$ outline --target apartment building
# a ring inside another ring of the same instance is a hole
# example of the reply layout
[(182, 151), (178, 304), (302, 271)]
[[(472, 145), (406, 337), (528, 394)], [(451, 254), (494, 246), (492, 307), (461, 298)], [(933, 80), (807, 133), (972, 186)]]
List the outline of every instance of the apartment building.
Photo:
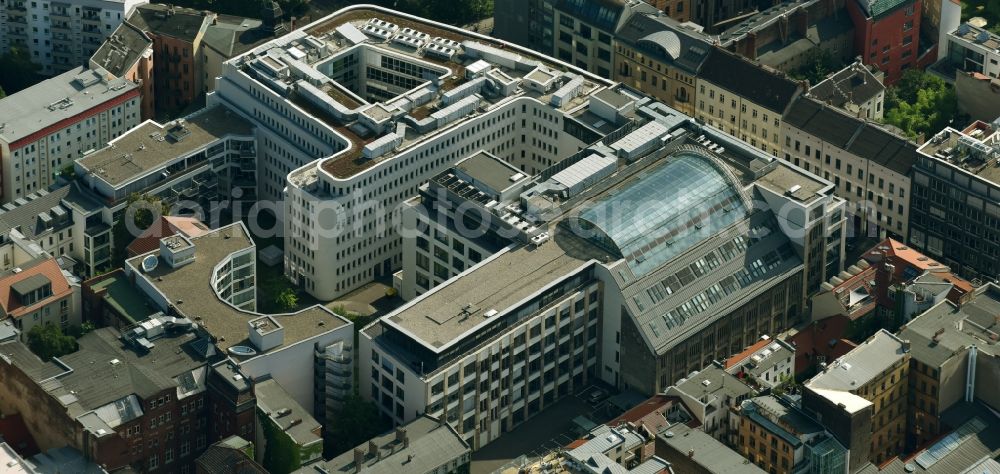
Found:
[(353, 328), (350, 322), (317, 305), (290, 314), (266, 315), (256, 312), (256, 247), (244, 225), (239, 222), (190, 238), (178, 234), (161, 239), (158, 250), (125, 260), (125, 273), (158, 311), (195, 322), (212, 336), (217, 350), (231, 357), (237, 372), (256, 381), (269, 377), (279, 383), (292, 399), (328, 428), (334, 425), (332, 414), (349, 394), (353, 385)]
[(671, 427), (670, 431), (659, 434), (656, 438), (656, 455), (669, 463), (676, 473), (709, 474), (736, 472), (743, 474), (762, 474), (769, 472), (760, 468), (736, 451), (720, 441), (694, 427), (678, 424)]
[(103, 70), (75, 67), (68, 71), (0, 100), (0, 107), (7, 115), (0, 124), (0, 172), (2, 183), (2, 203), (8, 203), (37, 191), (47, 189), (62, 170), (90, 151), (100, 148), (140, 122), (140, 90), (137, 84), (125, 79), (107, 79)]
[(949, 64), (959, 71), (981, 74), (995, 79), (1000, 77), (1000, 36), (966, 22), (961, 24), (955, 29), (946, 33), (947, 44), (938, 47), (947, 48), (947, 60)]
[(860, 56), (864, 64), (874, 66), (885, 73), (885, 84), (894, 85), (902, 76), (905, 71), (917, 66), (920, 52), (921, 10), (922, 0), (904, 0), (888, 2), (873, 0), (846, 0), (847, 13), (854, 23), (854, 39), (855, 53)]
[(991, 407), (1000, 406), (1000, 400), (994, 390), (997, 356), (994, 346), (985, 341), (992, 340), (992, 332), (988, 328), (993, 324), (991, 315), (1000, 308), (1000, 287), (991, 283), (976, 289), (971, 300), (960, 306), (950, 301), (941, 301), (906, 324), (899, 332), (899, 337), (911, 342), (911, 351), (909, 389), (911, 398), (908, 414), (908, 432), (913, 446), (923, 446), (947, 431), (942, 415), (951, 408), (962, 403), (977, 401)]
[(903, 450), (906, 440), (908, 404), (908, 380), (910, 369), (910, 343), (905, 341), (883, 329), (846, 354), (832, 362), (803, 386), (802, 405), (804, 410), (823, 423), (849, 452), (848, 472), (857, 472), (868, 462), (878, 465), (890, 460)]
[(837, 194), (851, 203), (855, 234), (893, 238), (901, 241), (909, 234), (911, 187), (911, 173), (918, 160), (917, 145), (873, 122), (856, 118), (840, 110), (810, 98), (801, 98), (791, 105), (780, 130), (783, 142), (783, 158), (834, 182), (837, 188)]
[(332, 459), (299, 469), (295, 474), (312, 474), (322, 469), (328, 472), (379, 472), (388, 470), (397, 471), (402, 470), (408, 473), (423, 474), (458, 472), (468, 468), (471, 458), (471, 449), (451, 425), (441, 420), (424, 415), (392, 431), (378, 436)]
[(616, 63), (613, 71), (615, 80), (634, 88), (689, 116), (695, 116), (696, 92), (696, 77), (711, 48), (711, 38), (663, 16), (644, 14), (634, 14), (619, 28), (614, 42)]
[[(200, 213), (201, 218), (209, 222), (216, 221), (227, 198), (253, 202), (257, 196), (257, 141), (253, 124), (228, 109), (216, 106), (203, 109), (190, 116), (161, 124), (151, 120), (146, 121), (111, 141), (108, 145), (90, 153), (74, 163), (77, 184), (104, 206), (104, 223), (111, 225), (123, 215), (130, 196), (134, 194), (160, 197), (161, 202), (178, 210)], [(252, 204), (247, 203), (241, 211), (247, 212)]]
[(843, 474), (847, 467), (847, 451), (815, 420), (809, 417), (787, 399), (772, 395), (764, 395), (743, 401), (739, 407), (737, 417), (738, 435), (735, 450), (765, 471), (781, 474), (800, 472)]
[(512, 0), (495, 3), (494, 8), (494, 29), (492, 34), (497, 38), (510, 43), (516, 44), (535, 51), (551, 51), (553, 43), (553, 33), (554, 17), (552, 0)]
[(87, 59), (92, 56), (102, 43), (130, 13), (137, 6), (148, 2), (144, 0), (70, 0), (60, 1), (38, 0), (5, 0), (0, 5), (0, 50), (6, 51), (12, 48), (18, 48), (28, 53), (31, 61), (41, 66), (40, 72), (45, 75), (56, 75), (87, 63)]
[(153, 73), (154, 67), (153, 40), (143, 31), (128, 21), (123, 21), (97, 49), (90, 58), (88, 63), (90, 68), (95, 70), (102, 69), (112, 76), (118, 78), (126, 79), (134, 83), (139, 84), (141, 100), (140, 109), (142, 120), (153, 119), (155, 110)]
[(854, 25), (845, 10), (845, 0), (806, 0), (793, 2), (777, 2), (772, 5), (763, 5), (757, 14), (740, 17), (717, 32), (717, 43), (723, 48), (775, 69), (788, 73), (804, 66), (812, 55), (821, 51), (827, 53), (842, 64), (848, 63), (856, 54), (854, 50)]
[[(146, 473), (191, 471), (194, 459), (212, 442), (237, 433), (251, 439), (254, 435), (252, 382), (232, 370), (211, 347), (210, 336), (195, 328), (191, 320), (163, 316), (121, 333), (111, 328), (98, 329), (79, 338), (79, 351), (43, 362), (18, 341), (1, 344), (0, 368), (5, 382), (0, 390), (0, 405), (5, 413), (20, 413), (41, 449), (49, 449), (67, 446), (84, 452), (88, 458), (110, 470), (127, 468)], [(241, 405), (230, 404), (230, 392), (248, 396)], [(229, 421), (217, 423), (217, 418)]]
[(883, 73), (877, 70), (873, 72), (859, 60), (834, 73), (810, 88), (806, 95), (820, 102), (837, 107), (863, 120), (882, 121), (884, 114), (883, 107), (886, 87), (882, 84)]
[(777, 73), (763, 68), (737, 55), (718, 48), (712, 48), (703, 63), (696, 80), (697, 93), (695, 117), (748, 143), (775, 157), (780, 157), (783, 150), (781, 138), (782, 119), (789, 111), (798, 96), (805, 92), (803, 85)]
[(611, 83), (512, 45), (497, 48), (495, 39), (379, 8), (350, 7), (228, 62), (209, 103), (222, 103), (255, 125), (258, 144), (258, 201), (284, 202), (284, 209), (275, 212), (285, 225), (285, 274), (316, 298), (329, 301), (378, 277), (388, 277), (401, 267), (401, 239), (388, 228), (399, 219), (398, 205), (415, 195), (419, 185), (479, 148), (492, 153), (528, 173), (551, 165), (600, 137), (588, 126), (602, 121), (595, 114), (573, 119), (571, 112), (585, 103), (587, 97), (606, 88)]
[(26, 339), (32, 328), (39, 325), (52, 324), (65, 331), (74, 326), (79, 327), (81, 323), (81, 289), (80, 280), (67, 270), (63, 270), (55, 258), (31, 244), (15, 237), (11, 245), (5, 246), (3, 253), (5, 261), (4, 269), (0, 275), (0, 318), (13, 322), (13, 327), (22, 333), (22, 339)]
[(736, 446), (738, 437), (735, 420), (735, 412), (745, 401), (757, 395), (757, 391), (738, 377), (728, 373), (720, 363), (713, 362), (707, 366), (690, 374), (665, 390), (664, 395), (677, 397), (688, 411), (699, 429), (716, 439), (730, 446)]
[(773, 389), (788, 381), (794, 380), (795, 370), (795, 347), (780, 339), (773, 339), (764, 334), (758, 342), (748, 347), (743, 351), (725, 360), (724, 367), (727, 372), (736, 375), (746, 383), (760, 389)]
[(960, 132), (949, 127), (932, 137), (918, 149), (919, 156), (913, 169), (913, 190), (909, 242), (975, 284), (995, 281), (1000, 271), (1000, 221), (1000, 208), (995, 203), (1000, 191), (1000, 174), (996, 165), (1000, 152), (1000, 138), (995, 125), (976, 122)]
[(659, 11), (652, 6), (640, 0), (615, 0), (604, 2), (591, 2), (584, 0), (555, 0), (553, 11), (553, 49), (547, 54), (568, 64), (572, 64), (583, 70), (589, 71), (605, 79), (611, 79), (614, 66), (612, 39), (620, 27), (633, 15), (642, 13), (655, 14)]
[[(777, 160), (658, 103), (640, 102), (633, 112), (641, 125), (620, 119), (607, 137), (565, 161), (527, 176), (476, 154), (477, 166), (459, 165), (436, 175), (409, 204), (428, 215), (410, 222), (436, 223), (405, 229), (416, 256), (404, 258), (403, 294), (420, 294), (405, 306), (361, 331), (361, 390), (400, 423), (420, 412), (449, 418), (472, 446), (483, 446), (551, 404), (598, 378), (645, 393), (659, 392), (711, 360), (726, 357), (757, 340), (761, 332), (779, 332), (798, 321), (807, 281), (818, 285), (827, 271), (840, 271), (841, 201), (826, 193), (833, 185)], [(507, 244), (467, 269), (453, 271), (455, 241), (465, 250), (470, 237), (496, 242), (502, 236)], [(605, 109), (608, 105), (643, 100), (625, 88), (594, 94), (586, 109), (614, 119)], [(630, 204), (639, 202), (659, 209), (639, 237)], [(421, 276), (439, 265), (444, 271), (431, 288), (406, 289), (407, 280), (420, 286)], [(788, 206), (792, 222), (781, 225), (770, 209)], [(620, 219), (611, 221), (611, 209), (629, 209)], [(758, 199), (756, 214), (743, 200)], [(704, 216), (693, 222), (686, 215)], [(809, 229), (803, 233), (782, 229)]]

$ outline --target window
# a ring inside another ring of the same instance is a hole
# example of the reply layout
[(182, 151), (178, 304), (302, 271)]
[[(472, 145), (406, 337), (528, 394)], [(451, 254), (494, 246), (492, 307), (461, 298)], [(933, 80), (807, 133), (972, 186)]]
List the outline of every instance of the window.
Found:
[[(908, 31), (912, 30), (913, 26), (913, 20), (908, 20), (910, 21), (905, 22), (903, 26), (903, 31)], [(909, 9), (911, 12), (910, 14), (912, 15), (912, 6), (910, 6)]]

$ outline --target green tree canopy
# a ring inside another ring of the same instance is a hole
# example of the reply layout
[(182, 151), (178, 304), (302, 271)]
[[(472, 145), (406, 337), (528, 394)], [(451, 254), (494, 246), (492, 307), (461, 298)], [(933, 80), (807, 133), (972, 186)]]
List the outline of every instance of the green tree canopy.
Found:
[(78, 347), (76, 340), (71, 336), (64, 334), (58, 326), (50, 322), (38, 325), (31, 328), (27, 335), (29, 349), (42, 359), (47, 361), (54, 357), (59, 357), (76, 351)]
[(954, 88), (936, 76), (916, 70), (908, 70), (897, 84), (888, 88), (886, 96), (884, 122), (902, 129), (912, 139), (922, 135), (926, 137), (939, 131), (955, 119), (958, 112), (957, 100)]
[(8, 52), (0, 57), (0, 97), (6, 95), (1, 91), (6, 91), (12, 94), (28, 87), (38, 82), (39, 78), (38, 73), (41, 67), (31, 61), (27, 51), (13, 46)]
[(275, 297), (275, 304), (278, 312), (286, 313), (293, 311), (297, 308), (299, 299), (295, 290), (289, 287), (284, 287)]
[[(116, 221), (112, 229), (113, 247), (112, 261), (114, 266), (122, 266), (127, 256), (127, 247), (138, 235), (132, 231), (140, 232), (148, 229), (159, 216), (151, 209), (159, 209), (159, 215), (168, 215), (169, 207), (158, 197), (134, 193), (129, 196), (125, 207), (126, 211), (118, 221)], [(128, 225), (126, 219), (131, 213), (133, 218), (132, 227)], [(134, 206), (137, 206), (133, 214), (127, 210)]]
[(815, 85), (823, 80), (829, 75), (837, 70), (839, 62), (828, 49), (813, 48), (806, 53), (804, 65), (789, 74), (796, 79), (808, 80), (811, 85)]
[(388, 430), (391, 426), (386, 420), (381, 417), (378, 408), (371, 402), (365, 400), (355, 393), (347, 398), (334, 418), (335, 422), (330, 429), (330, 435), (327, 441), (330, 447), (330, 457), (347, 451)]

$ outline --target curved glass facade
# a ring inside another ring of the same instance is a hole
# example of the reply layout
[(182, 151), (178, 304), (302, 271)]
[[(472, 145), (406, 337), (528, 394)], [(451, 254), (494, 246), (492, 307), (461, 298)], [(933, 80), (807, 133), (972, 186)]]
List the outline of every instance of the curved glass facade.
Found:
[(579, 214), (579, 225), (576, 230), (583, 237), (606, 249), (623, 256), (636, 277), (641, 277), (701, 241), (745, 217), (747, 209), (739, 192), (711, 159), (692, 152), (681, 152), (651, 171), (637, 176), (616, 191), (611, 191), (605, 198)]

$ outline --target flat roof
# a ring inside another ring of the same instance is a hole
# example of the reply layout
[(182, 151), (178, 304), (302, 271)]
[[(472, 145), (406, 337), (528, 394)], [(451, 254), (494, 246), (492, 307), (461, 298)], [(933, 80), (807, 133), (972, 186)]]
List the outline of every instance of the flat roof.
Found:
[[(963, 131), (959, 131), (950, 127), (943, 130), (926, 141), (918, 150), (923, 154), (936, 160), (940, 163), (945, 163), (996, 185), (1000, 185), (1000, 167), (995, 165), (995, 160), (984, 160), (979, 157), (961, 154), (959, 145), (960, 141), (983, 144), (987, 148), (1000, 149), (1000, 132), (985, 124), (981, 129), (970, 127)], [(969, 134), (975, 133), (978, 135), (974, 137)]]
[(991, 328), (995, 322), (995, 316), (1000, 314), (1000, 287), (991, 283), (976, 289), (973, 299), (959, 308), (949, 301), (944, 300), (909, 321), (899, 332), (900, 339), (911, 341), (911, 358), (936, 368), (974, 344), (979, 351), (993, 355), (998, 353), (992, 337), (996, 334)]
[[(177, 312), (196, 322), (218, 339), (216, 343), (223, 351), (235, 345), (252, 345), (249, 341), (249, 321), (264, 316), (263, 314), (240, 310), (221, 300), (210, 283), (214, 273), (214, 267), (233, 253), (255, 247), (254, 243), (241, 221), (191, 239), (195, 249), (195, 257), (192, 262), (174, 269), (162, 262), (151, 272), (141, 272), (141, 260), (148, 255), (159, 255), (159, 250), (131, 258), (126, 262), (138, 276), (145, 279), (165, 297)], [(280, 315), (272, 315), (284, 328), (284, 341), (279, 348), (335, 329), (349, 323), (320, 305), (315, 305), (295, 313)]]
[(519, 174), (524, 178), (528, 176), (497, 157), (485, 151), (480, 151), (457, 163), (454, 167), (489, 187), (492, 191), (500, 192), (514, 184), (510, 177)]
[(815, 376), (806, 383), (807, 387), (824, 391), (845, 392), (851, 392), (859, 389), (884, 371), (900, 361), (906, 356), (907, 352), (901, 339), (883, 329), (877, 332), (863, 343), (831, 363), (826, 369)]
[(322, 438), (319, 434), (321, 427), (320, 423), (304, 408), (291, 397), (278, 382), (273, 379), (269, 379), (254, 385), (257, 406), (266, 416), (298, 445), (305, 446), (313, 443), (322, 442)]
[(670, 461), (671, 457), (687, 457), (690, 462), (702, 467), (708, 472), (715, 473), (764, 474), (766, 472), (752, 463), (738, 453), (710, 435), (697, 428), (692, 428), (682, 423), (677, 423), (667, 431), (658, 435), (659, 440), (671, 448), (676, 454), (672, 456), (666, 456), (666, 460)]
[(77, 160), (78, 165), (87, 172), (115, 187), (155, 170), (171, 161), (184, 158), (191, 153), (228, 135), (248, 136), (252, 134), (253, 127), (250, 123), (223, 106), (214, 106), (181, 120), (160, 124), (150, 120), (143, 123), (114, 140), (108, 146)]
[[(364, 467), (359, 471), (355, 470), (354, 450), (350, 450), (330, 460), (300, 468), (296, 474), (347, 473), (362, 472), (366, 474), (423, 474), (433, 471), (440, 466), (471, 453), (470, 447), (450, 425), (425, 415), (386, 433), (375, 437), (368, 442), (355, 448), (364, 452), (363, 461)], [(378, 448), (378, 457), (368, 451), (371, 442)], [(406, 446), (397, 439), (398, 433), (408, 438)]]
[[(498, 254), (488, 258), (462, 275), (434, 288), (381, 321), (400, 329), (423, 342), (428, 347), (440, 349), (460, 336), (489, 320), (482, 315), (491, 310), (504, 311), (549, 285), (565, 278), (574, 270), (585, 266), (587, 262), (566, 254), (554, 240), (550, 240), (536, 247), (523, 246), (502, 250)], [(465, 318), (463, 308), (469, 304), (478, 309), (477, 313)]]
[[(417, 121), (424, 120), (434, 112), (445, 109), (440, 94), (467, 83), (466, 67), (484, 59), (477, 54), (469, 54), (463, 42), (474, 41), (502, 56), (503, 60), (486, 59), (508, 76), (515, 79), (526, 78), (539, 63), (547, 67), (545, 74), (553, 76), (566, 75), (565, 71), (584, 77), (585, 83), (580, 96), (562, 105), (565, 110), (583, 103), (582, 99), (598, 86), (609, 86), (613, 83), (519, 46), (458, 28), (383, 8), (364, 5), (347, 7), (298, 30), (267, 43), (234, 61), (246, 63), (260, 57), (266, 61), (275, 49), (286, 51), (298, 43), (301, 49), (322, 41), (330, 55), (337, 55), (354, 48), (364, 48), (449, 69), (448, 73), (437, 79), (440, 84), (432, 86), (433, 96), (430, 101), (404, 112)], [(408, 127), (397, 152), (390, 152), (376, 158), (362, 156), (362, 148), (376, 138), (358, 129), (356, 120), (352, 118), (337, 118), (293, 89), (286, 99), (342, 136), (347, 148), (320, 161), (319, 168), (338, 179), (350, 178), (420, 143), (444, 129), (469, 120), (481, 112), (474, 111), (454, 121), (421, 133), (414, 127)], [(428, 35), (422, 41), (429, 44), (436, 38), (444, 39), (441, 45), (456, 51), (450, 58), (427, 53), (424, 44), (417, 48), (401, 44), (392, 39), (406, 28)], [(383, 39), (372, 34), (365, 34), (366, 42), (338, 41), (344, 34), (343, 25), (351, 25), (361, 31), (370, 19), (395, 24), (399, 30), (385, 31), (391, 39)], [(371, 103), (392, 104), (394, 99), (376, 101), (363, 96), (361, 105), (354, 99), (342, 100), (346, 95), (327, 86), (329, 82), (318, 87), (350, 110)], [(547, 104), (551, 95), (556, 89), (543, 93), (520, 87), (510, 96), (524, 96), (537, 98)], [(508, 98), (481, 94), (481, 104), (492, 107)], [(317, 57), (310, 55), (300, 61), (309, 68), (331, 56)], [(317, 170), (314, 165), (300, 171), (308, 180)], [(418, 81), (424, 84), (433, 81), (423, 78)], [(292, 87), (293, 79), (284, 83)], [(296, 64), (291, 70), (301, 69)], [(299, 73), (292, 72), (297, 79)]]
[[(758, 178), (756, 182), (776, 194), (789, 196), (799, 202), (808, 203), (819, 197), (823, 192), (831, 187), (830, 182), (823, 180), (800, 169), (789, 166), (778, 166), (773, 170)], [(794, 186), (800, 186), (794, 193), (787, 194)]]
[(104, 279), (90, 285), (91, 289), (96, 292), (106, 290), (102, 299), (119, 314), (126, 318), (131, 323), (140, 322), (158, 311), (146, 297), (146, 296), (133, 286), (126, 275), (121, 270), (117, 270)]
[(80, 66), (1, 99), (0, 108), (4, 113), (4, 117), (0, 119), (0, 141), (12, 143), (63, 121), (87, 112), (99, 105), (130, 93), (140, 86), (126, 79), (107, 79), (101, 72)]

